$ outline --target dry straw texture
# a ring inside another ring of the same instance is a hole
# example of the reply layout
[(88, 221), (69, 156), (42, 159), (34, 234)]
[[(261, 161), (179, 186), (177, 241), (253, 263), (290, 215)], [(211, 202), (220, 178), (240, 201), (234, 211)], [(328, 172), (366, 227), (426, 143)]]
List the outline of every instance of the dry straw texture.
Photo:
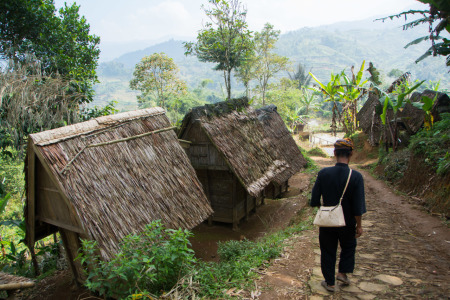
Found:
[(237, 99), (232, 102), (221, 103), (214, 107), (209, 106), (194, 108), (186, 117), (183, 123), (184, 128), (192, 120), (200, 120), (202, 128), (215, 146), (223, 156), (232, 170), (246, 189), (249, 194), (256, 197), (271, 181), (280, 184), (284, 182), (306, 165), (306, 161), (273, 105), (256, 110), (251, 109), (243, 99)]
[[(94, 240), (98, 242), (102, 256), (107, 259), (118, 249), (118, 243), (125, 235), (142, 230), (144, 225), (160, 218), (168, 228), (192, 228), (208, 217), (212, 210), (186, 154), (179, 144), (175, 132), (171, 130), (161, 132), (117, 143), (91, 148), (85, 148), (90, 145), (128, 138), (171, 126), (161, 107), (137, 111), (98, 118), (90, 121), (36, 134), (30, 136), (37, 149), (41, 152), (48, 166), (81, 220), (84, 231)], [(78, 154), (64, 172), (60, 171)]]

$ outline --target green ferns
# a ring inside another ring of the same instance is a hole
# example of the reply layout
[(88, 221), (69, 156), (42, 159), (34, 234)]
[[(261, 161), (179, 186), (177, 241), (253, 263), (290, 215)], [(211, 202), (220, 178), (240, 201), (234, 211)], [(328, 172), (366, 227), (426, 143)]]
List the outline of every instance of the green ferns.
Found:
[(450, 171), (450, 156), (449, 152), (450, 146), (450, 113), (442, 113), (440, 116), (441, 120), (435, 123), (433, 127), (429, 130), (423, 129), (411, 138), (409, 149), (416, 155), (420, 155), (425, 157), (425, 163), (434, 168), (438, 174), (443, 175)]

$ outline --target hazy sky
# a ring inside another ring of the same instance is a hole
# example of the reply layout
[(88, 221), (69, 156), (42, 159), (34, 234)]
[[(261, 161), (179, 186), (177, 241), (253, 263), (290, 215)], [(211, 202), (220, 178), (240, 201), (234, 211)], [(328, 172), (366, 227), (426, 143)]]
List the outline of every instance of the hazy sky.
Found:
[[(202, 26), (202, 21), (206, 20), (204, 13), (201, 9), (201, 4), (207, 4), (207, 0), (79, 0), (75, 3), (81, 6), (81, 14), (85, 16), (90, 24), (92, 32), (101, 37), (103, 42), (120, 42), (140, 40), (157, 40), (169, 37), (195, 37), (197, 32)], [(413, 5), (420, 5), (419, 1), (412, 0), (278, 0), (242, 0), (248, 10), (247, 20), (251, 30), (260, 30), (267, 21), (283, 32), (294, 30), (307, 26), (311, 27), (343, 21), (359, 20), (378, 15), (388, 15), (398, 13)], [(66, 2), (70, 4), (75, 1), (69, 0), (56, 0), (55, 5), (59, 8)]]
[[(202, 25), (207, 19), (201, 6), (208, 4), (208, 0), (66, 0), (55, 0), (55, 6), (60, 9), (66, 1), (69, 5), (75, 2), (80, 6), (81, 15), (84, 15), (91, 26), (91, 32), (101, 37), (101, 50), (100, 61), (106, 61), (117, 57), (126, 52), (143, 49), (153, 44), (171, 39), (187, 40), (195, 38)], [(247, 21), (251, 30), (261, 30), (264, 24), (268, 22), (272, 24), (283, 33), (305, 27), (311, 27), (330, 24), (342, 21), (362, 20), (376, 16), (386, 16), (399, 13), (412, 6), (416, 8), (426, 8), (426, 6), (415, 0), (241, 0), (248, 10)]]

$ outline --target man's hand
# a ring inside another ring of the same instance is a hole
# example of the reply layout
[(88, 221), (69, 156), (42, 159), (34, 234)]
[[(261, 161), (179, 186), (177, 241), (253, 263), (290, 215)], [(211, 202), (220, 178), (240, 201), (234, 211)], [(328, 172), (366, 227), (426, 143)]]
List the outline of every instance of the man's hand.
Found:
[(362, 226), (357, 226), (356, 229), (356, 238), (358, 238), (363, 234), (363, 230)]

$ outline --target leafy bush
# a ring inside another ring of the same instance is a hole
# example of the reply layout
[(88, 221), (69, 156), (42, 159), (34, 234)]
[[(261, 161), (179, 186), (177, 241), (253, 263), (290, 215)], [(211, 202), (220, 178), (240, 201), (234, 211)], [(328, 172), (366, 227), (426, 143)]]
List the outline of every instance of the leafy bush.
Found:
[(109, 261), (102, 260), (98, 252), (98, 248), (95, 241), (82, 240), (82, 251), (77, 258), (88, 268), (86, 284), (87, 288), (107, 297), (125, 297), (138, 291), (142, 291), (157, 294), (164, 290), (170, 289), (195, 261), (194, 251), (187, 247), (191, 244), (188, 239), (192, 234), (186, 230), (180, 230), (166, 229), (159, 220), (146, 226), (142, 233), (126, 236), (120, 245), (120, 251)]
[[(176, 289), (179, 297), (188, 295), (192, 298), (201, 297), (208, 299), (215, 299), (224, 298), (224, 292), (233, 288), (239, 289), (244, 288), (250, 288), (253, 284), (253, 280), (257, 275), (257, 269), (269, 263), (269, 260), (279, 256), (284, 246), (284, 240), (291, 236), (309, 228), (313, 222), (311, 218), (305, 222), (301, 222), (293, 225), (283, 230), (265, 237), (258, 241), (250, 241), (245, 239), (241, 241), (230, 241), (219, 243), (218, 252), (220, 258), (220, 262), (199, 262), (191, 272), (189, 280), (184, 280)], [(187, 290), (195, 290), (191, 294)]]
[(327, 157), (329, 156), (319, 147), (315, 147), (315, 148), (310, 149), (307, 153), (312, 156)]
[(307, 162), (306, 166), (305, 167), (306, 171), (310, 171), (313, 172), (319, 169), (318, 168), (318, 167), (314, 160), (311, 159), (307, 151), (301, 147), (299, 146), (298, 146), (303, 156)]
[(411, 138), (411, 142), (409, 148), (416, 155), (420, 155), (425, 157), (425, 163), (434, 168), (438, 174), (443, 175), (450, 171), (450, 156), (449, 152), (450, 146), (450, 113), (441, 113), (441, 120), (435, 123), (433, 127), (429, 130), (423, 129)]
[(80, 117), (81, 121), (87, 121), (91, 119), (103, 116), (111, 115), (116, 113), (119, 111), (115, 108), (118, 102), (113, 100), (109, 102), (104, 106), (84, 107), (80, 112)]
[(407, 149), (403, 149), (403, 150), (392, 152), (388, 155), (384, 157), (382, 161), (380, 160), (381, 164), (385, 165), (384, 172), (384, 179), (393, 182), (402, 178), (406, 170), (407, 170), (410, 159), (410, 151)]

